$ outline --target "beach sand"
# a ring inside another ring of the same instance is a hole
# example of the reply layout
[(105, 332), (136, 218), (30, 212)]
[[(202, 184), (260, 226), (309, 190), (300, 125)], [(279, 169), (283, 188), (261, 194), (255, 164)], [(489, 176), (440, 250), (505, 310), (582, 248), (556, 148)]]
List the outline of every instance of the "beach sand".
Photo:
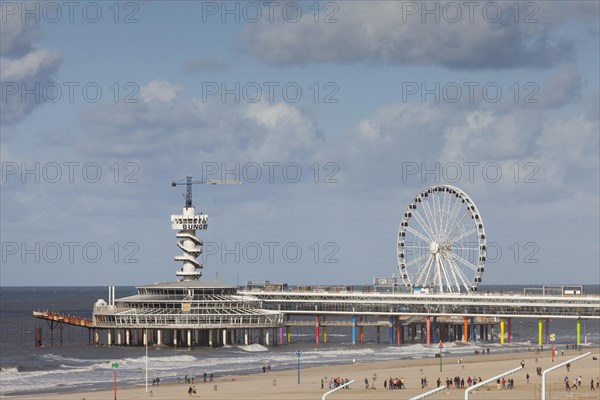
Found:
[[(495, 383), (471, 393), (470, 399), (522, 399), (531, 400), (539, 398), (541, 378), (536, 375), (536, 366), (545, 369), (589, 351), (599, 359), (600, 348), (586, 348), (581, 352), (570, 350), (561, 355), (558, 351), (553, 364), (550, 350), (539, 353), (523, 351), (513, 353), (493, 354), (463, 356), (461, 365), (457, 356), (443, 357), (443, 372), (440, 372), (440, 363), (438, 358), (361, 363), (301, 369), (301, 384), (297, 382), (297, 370), (275, 371), (251, 375), (216, 377), (214, 381), (205, 383), (196, 380), (195, 386), (197, 393), (193, 396), (188, 395), (189, 384), (162, 384), (158, 386), (148, 386), (148, 394), (144, 387), (118, 388), (117, 399), (124, 399), (228, 399), (319, 399), (328, 389), (328, 383), (321, 389), (321, 378), (340, 377), (355, 381), (348, 390), (342, 389), (328, 396), (329, 399), (407, 399), (435, 388), (437, 377), (441, 378), (443, 386), (447, 377), (451, 379), (455, 376), (464, 377), (466, 386), (467, 376), (477, 376), (484, 380), (520, 366), (520, 361), (525, 360), (525, 368), (511, 375), (515, 382), (514, 390), (497, 390)], [(567, 375), (571, 382), (580, 375), (583, 380), (581, 387), (573, 392), (573, 399), (600, 399), (600, 390), (590, 391), (590, 380), (600, 376), (600, 362), (590, 356), (572, 364), (569, 373), (564, 366), (548, 374), (547, 398), (562, 399), (566, 397), (563, 379)], [(10, 397), (13, 399), (66, 400), (101, 400), (113, 399), (113, 390), (18, 397)], [(408, 389), (385, 390), (382, 381), (391, 377), (403, 377)], [(428, 398), (436, 399), (464, 399), (464, 389), (449, 389)], [(365, 389), (364, 379), (368, 377), (370, 386), (375, 373), (375, 389)], [(430, 384), (427, 388), (421, 390), (420, 378), (425, 376)], [(530, 374), (530, 384), (526, 383), (526, 373)]]

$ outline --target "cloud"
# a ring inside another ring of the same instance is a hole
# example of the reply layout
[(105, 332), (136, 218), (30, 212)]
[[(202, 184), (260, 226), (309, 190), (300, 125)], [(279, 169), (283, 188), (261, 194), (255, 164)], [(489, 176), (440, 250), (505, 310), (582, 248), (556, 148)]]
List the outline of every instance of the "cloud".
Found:
[(179, 85), (160, 80), (151, 80), (148, 84), (141, 87), (140, 90), (140, 99), (145, 102), (159, 101), (160, 102), (170, 102), (174, 100), (178, 93), (182, 91), (183, 87)]
[[(8, 16), (4, 14), (4, 6), (0, 12), (1, 19), (0, 30), (1, 49), (0, 56), (0, 79), (2, 83), (2, 106), (0, 110), (0, 120), (2, 125), (13, 125), (21, 121), (37, 108), (46, 102), (43, 89), (48, 83), (53, 82), (52, 78), (62, 63), (62, 54), (43, 48), (33, 47), (32, 42), (37, 36), (36, 26), (28, 22), (23, 23), (17, 15)], [(31, 92), (35, 93), (24, 96), (23, 93)]]
[(282, 20), (271, 23), (250, 24), (241, 39), (243, 49), (259, 60), (278, 65), (363, 62), (375, 64), (441, 66), (458, 70), (533, 68), (545, 68), (560, 63), (573, 57), (573, 42), (552, 36), (549, 27), (540, 22), (535, 24), (513, 23), (510, 17), (509, 3), (493, 3), (503, 8), (501, 20), (492, 22), (493, 18), (484, 16), (480, 8), (471, 19), (468, 10), (461, 11), (462, 15), (457, 21), (441, 8), (439, 22), (434, 17), (423, 13), (426, 6), (433, 9), (442, 5), (438, 2), (426, 2), (411, 3), (419, 10), (415, 15), (407, 12), (407, 2), (345, 2), (339, 3), (338, 23), (316, 23), (310, 18), (304, 18), (296, 23)]
[(546, 79), (540, 86), (540, 105), (545, 108), (559, 108), (580, 98), (582, 89), (582, 79), (577, 67), (571, 64), (563, 68), (557, 73)]

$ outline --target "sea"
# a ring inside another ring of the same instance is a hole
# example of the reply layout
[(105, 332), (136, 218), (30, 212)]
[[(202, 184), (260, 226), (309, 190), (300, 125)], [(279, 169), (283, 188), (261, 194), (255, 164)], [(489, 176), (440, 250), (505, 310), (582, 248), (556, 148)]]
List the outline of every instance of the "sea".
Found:
[[(113, 363), (118, 363), (117, 373), (119, 385), (128, 387), (145, 385), (147, 367), (149, 379), (160, 378), (161, 383), (176, 382), (187, 374), (198, 379), (203, 373), (214, 374), (215, 378), (226, 375), (238, 375), (262, 372), (262, 367), (268, 365), (273, 370), (296, 369), (298, 364), (296, 350), (301, 350), (301, 367), (330, 366), (334, 375), (336, 365), (354, 362), (366, 362), (397, 360), (400, 366), (403, 360), (434, 357), (439, 350), (438, 345), (410, 344), (391, 347), (387, 341), (387, 329), (381, 329), (381, 344), (377, 344), (376, 328), (364, 328), (364, 344), (352, 345), (350, 327), (328, 328), (327, 344), (315, 345), (313, 327), (292, 328), (292, 343), (274, 347), (266, 347), (258, 344), (225, 346), (213, 349), (203, 348), (174, 348), (162, 346), (149, 346), (147, 359), (145, 347), (89, 346), (88, 330), (64, 325), (62, 346), (56, 329), (52, 339), (46, 322), (32, 317), (32, 310), (50, 310), (90, 318), (94, 302), (101, 298), (108, 299), (108, 289), (104, 287), (0, 287), (0, 396), (6, 397), (36, 394), (109, 389), (113, 384)], [(537, 341), (537, 320), (512, 319), (512, 343), (503, 345), (495, 342), (444, 343), (444, 356), (470, 355), (488, 348), (492, 352), (534, 351)], [(576, 326), (574, 320), (555, 319), (550, 322), (550, 331), (556, 335), (556, 345), (560, 348), (576, 342)], [(600, 346), (600, 320), (590, 320), (582, 323), (582, 346)], [(518, 286), (482, 286), (480, 290), (523, 293), (523, 288), (534, 285)], [(136, 294), (135, 287), (116, 287), (116, 298)], [(34, 335), (36, 327), (43, 327), (43, 347), (35, 347)], [(584, 286), (587, 294), (600, 294), (600, 285)]]

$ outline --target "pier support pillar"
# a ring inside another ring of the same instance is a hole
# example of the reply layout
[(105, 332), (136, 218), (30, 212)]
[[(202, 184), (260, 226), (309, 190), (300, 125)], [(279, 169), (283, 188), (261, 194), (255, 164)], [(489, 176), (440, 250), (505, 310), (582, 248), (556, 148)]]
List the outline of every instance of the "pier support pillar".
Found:
[(390, 316), (389, 319), (389, 323), (388, 327), (389, 331), (389, 345), (393, 345), (394, 339), (393, 324), (394, 326), (394, 317)]
[(192, 347), (192, 332), (189, 328), (187, 331), (187, 345), (188, 347)]
[(244, 329), (244, 345), (249, 345), (248, 330), (249, 329)]
[(112, 331), (113, 330), (109, 329), (107, 331), (107, 345), (110, 347), (112, 344)]
[[(364, 333), (363, 335), (364, 328), (363, 330), (364, 327), (361, 325), (360, 327), (359, 325), (359, 340), (360, 344), (363, 344)], [(362, 325), (363, 319), (362, 315), (359, 319), (359, 320)]]
[(131, 333), (130, 329), (126, 329), (125, 332), (125, 344), (128, 346), (132, 345), (131, 344)]
[(265, 346), (270, 346), (270, 331), (271, 330), (267, 329), (265, 335)]
[(211, 349), (213, 346), (213, 329), (209, 329), (208, 332), (208, 344)]
[(376, 328), (377, 344), (380, 344), (380, 326), (377, 326)]
[(323, 326), (323, 343), (326, 344), (327, 342), (327, 326)]
[(464, 342), (468, 342), (468, 325), (469, 321), (468, 317), (464, 317), (463, 322), (463, 340)]
[(227, 330), (225, 329), (223, 329), (222, 334), (222, 345), (225, 346), (227, 345)]
[(549, 334), (550, 329), (549, 324), (550, 326), (550, 321), (547, 317), (545, 320), (545, 341), (546, 345), (549, 345), (550, 343), (549, 338), (550, 332)]
[(321, 317), (317, 316), (315, 318), (315, 344), (317, 345), (319, 344), (320, 330), (320, 318)]
[(120, 346), (122, 345), (122, 332), (119, 328), (119, 330), (117, 330), (117, 345)]
[(291, 327), (289, 326), (287, 326), (286, 329), (287, 342), (288, 344), (291, 343)]
[(100, 339), (99, 332), (97, 328), (94, 328), (94, 344), (95, 346), (99, 346)]
[(397, 317), (396, 320), (396, 343), (398, 346), (402, 344), (403, 338), (402, 331), (403, 327), (401, 323), (401, 321), (399, 317)]
[(143, 335), (143, 345), (146, 346), (148, 345), (148, 339), (149, 339), (147, 334), (147, 330), (145, 329), (144, 328)]
[(471, 316), (470, 321), (470, 337), (471, 342), (475, 342), (476, 340), (475, 322), (475, 318)]
[(163, 330), (159, 329), (157, 331), (157, 345), (159, 345), (159, 346), (163, 344), (162, 339), (162, 331)]
[(541, 319), (539, 319), (538, 322), (538, 346), (542, 346), (542, 324), (543, 320)]
[(505, 324), (503, 317), (500, 321), (500, 344), (504, 344), (504, 334), (505, 328), (504, 324)]
[(356, 316), (352, 316), (352, 344), (355, 345), (356, 343), (356, 332), (357, 320)]
[(283, 340), (283, 327), (282, 325), (279, 329), (279, 344), (282, 345), (284, 341)]
[(511, 343), (511, 335), (512, 331), (511, 326), (512, 318), (507, 318), (507, 343)]
[(579, 317), (576, 322), (576, 341), (577, 347), (579, 350), (579, 346), (581, 345), (581, 320)]
[(427, 317), (426, 320), (426, 344), (429, 345), (431, 344), (431, 321), (430, 317)]
[(435, 317), (432, 317), (432, 327), (433, 339), (432, 339), (434, 344), (439, 343), (440, 339), (440, 335), (438, 333), (437, 317), (433, 316)]

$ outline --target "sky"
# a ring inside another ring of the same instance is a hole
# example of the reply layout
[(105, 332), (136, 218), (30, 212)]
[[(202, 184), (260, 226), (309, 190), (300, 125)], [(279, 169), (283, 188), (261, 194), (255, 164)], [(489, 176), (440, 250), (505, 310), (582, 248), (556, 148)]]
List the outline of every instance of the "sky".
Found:
[(239, 180), (242, 185), (193, 185), (193, 201), (197, 211), (210, 215), (208, 230), (197, 233), (204, 242), (203, 279), (236, 284), (266, 280), (291, 284), (371, 284), (373, 277), (389, 277), (398, 272), (397, 245), (400, 221), (417, 194), (432, 186), (448, 184), (462, 189), (476, 205), (485, 227), (488, 252), (482, 284), (600, 284), (599, 116), (600, 14), (598, 1), (495, 2), (329, 1), (254, 2), (100, 1), (41, 2), (1, 1), (1, 227), (0, 285), (136, 285), (175, 280), (180, 265), (172, 259), (180, 253), (169, 215), (182, 213), (184, 186), (170, 186), (183, 178)]

